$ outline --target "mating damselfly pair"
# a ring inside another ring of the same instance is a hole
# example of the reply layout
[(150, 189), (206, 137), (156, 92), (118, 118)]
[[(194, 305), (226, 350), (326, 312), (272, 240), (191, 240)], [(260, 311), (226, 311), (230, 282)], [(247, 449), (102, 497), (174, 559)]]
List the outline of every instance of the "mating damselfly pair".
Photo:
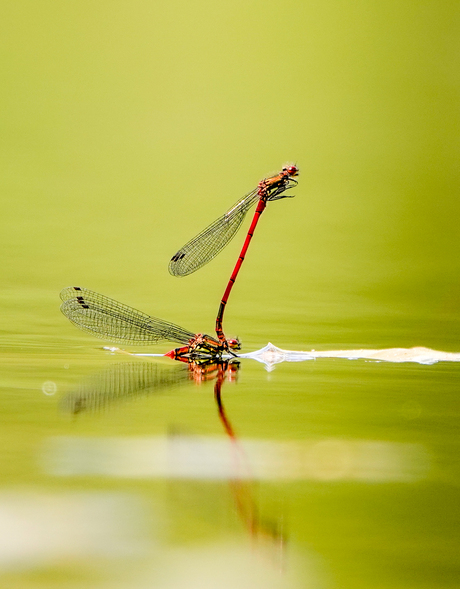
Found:
[(155, 344), (164, 341), (182, 344), (164, 355), (176, 359), (187, 357), (221, 357), (224, 353), (234, 357), (240, 348), (239, 340), (226, 337), (223, 330), (223, 317), (229, 296), (245, 257), (259, 219), (268, 202), (294, 196), (285, 192), (298, 184), (295, 178), (300, 173), (296, 165), (288, 165), (275, 175), (260, 181), (257, 187), (236, 202), (230, 209), (181, 248), (170, 260), (169, 270), (172, 275), (179, 277), (191, 274), (212, 260), (232, 239), (241, 225), (249, 209), (258, 202), (251, 224), (241, 251), (220, 303), (216, 321), (216, 337), (200, 333), (194, 333), (169, 322), (149, 315), (83, 287), (67, 287), (61, 291), (62, 304), (61, 309), (64, 315), (79, 328), (99, 338), (120, 343), (140, 345)]

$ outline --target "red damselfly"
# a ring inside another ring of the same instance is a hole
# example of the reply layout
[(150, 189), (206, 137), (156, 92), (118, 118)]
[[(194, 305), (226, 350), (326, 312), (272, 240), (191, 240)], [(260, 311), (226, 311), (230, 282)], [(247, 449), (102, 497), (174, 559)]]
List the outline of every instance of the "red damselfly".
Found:
[(125, 344), (148, 345), (166, 341), (182, 344), (182, 347), (172, 350), (164, 355), (173, 358), (201, 356), (220, 357), (224, 351), (236, 355), (231, 351), (240, 349), (239, 340), (231, 339), (223, 343), (206, 334), (195, 334), (174, 324), (149, 315), (88, 289), (80, 287), (67, 287), (62, 290), (60, 294), (62, 300), (61, 311), (72, 323), (81, 329), (99, 338)]
[(216, 333), (221, 344), (225, 347), (227, 341), (223, 332), (222, 324), (224, 311), (232, 288), (242, 264), (259, 219), (268, 202), (294, 196), (289, 194), (284, 194), (286, 190), (298, 184), (294, 177), (299, 174), (299, 169), (294, 165), (284, 166), (279, 174), (260, 181), (257, 187), (238, 201), (223, 215), (180, 249), (172, 258), (169, 265), (169, 272), (175, 276), (187, 276), (210, 261), (226, 246), (236, 233), (249, 209), (258, 200), (258, 204), (253, 219), (240, 254), (221, 301), (216, 321)]

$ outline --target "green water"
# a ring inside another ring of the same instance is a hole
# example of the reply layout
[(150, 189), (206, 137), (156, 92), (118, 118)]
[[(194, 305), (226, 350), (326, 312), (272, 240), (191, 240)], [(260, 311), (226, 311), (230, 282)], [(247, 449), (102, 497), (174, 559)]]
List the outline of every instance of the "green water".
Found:
[[(217, 259), (192, 276), (178, 280), (167, 273), (168, 261), (178, 248), (284, 162), (295, 161), (301, 170), (295, 198), (268, 204), (225, 312), (226, 333), (240, 337), (246, 352), (272, 342), (283, 349), (324, 350), (423, 346), (459, 353), (460, 290), (458, 169), (459, 11), (455, 2), (195, 2), (11, 3), (2, 12), (2, 52), (0, 213), (1, 278), (0, 585), (16, 589), (94, 587), (255, 587), (388, 588), (457, 587), (459, 582), (458, 364), (441, 363), (430, 366), (327, 359), (280, 365), (271, 373), (252, 360), (243, 360), (235, 382), (223, 382), (221, 395), (227, 417), (240, 445), (236, 449), (219, 418), (212, 380), (195, 383), (184, 366), (165, 360), (145, 360), (109, 354), (99, 341), (77, 330), (59, 312), (59, 290), (79, 284), (195, 331), (212, 333), (218, 305), (243, 239), (243, 230)], [(113, 380), (130, 382), (129, 394), (100, 398), (98, 411), (88, 402), (72, 415), (68, 400), (89, 385), (103, 391)], [(177, 440), (190, 477), (164, 474), (152, 450), (166, 443), (173, 465)], [(196, 454), (210, 452), (214, 476), (194, 472)], [(217, 476), (219, 453), (236, 451), (236, 468)], [(147, 351), (167, 352), (168, 344)]]

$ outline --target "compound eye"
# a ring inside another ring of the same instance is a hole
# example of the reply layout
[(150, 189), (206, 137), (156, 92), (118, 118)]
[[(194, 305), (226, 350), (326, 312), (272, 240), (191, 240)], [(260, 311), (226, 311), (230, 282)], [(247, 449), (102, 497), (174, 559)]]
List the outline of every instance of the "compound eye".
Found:
[(295, 166), (290, 166), (287, 168), (287, 172), (292, 176), (297, 175), (298, 171), (298, 168)]
[(228, 339), (227, 342), (230, 349), (234, 349), (238, 350), (241, 349), (241, 345), (238, 339), (234, 338), (230, 339)]

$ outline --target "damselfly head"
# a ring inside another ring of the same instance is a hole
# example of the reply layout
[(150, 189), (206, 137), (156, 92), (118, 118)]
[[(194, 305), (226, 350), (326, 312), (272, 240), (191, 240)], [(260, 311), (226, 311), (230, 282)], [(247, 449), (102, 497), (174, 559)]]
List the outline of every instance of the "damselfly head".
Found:
[(240, 350), (241, 348), (241, 344), (238, 338), (231, 338), (227, 340), (227, 343), (230, 349), (236, 350)]
[(297, 166), (293, 165), (291, 165), (283, 167), (283, 172), (288, 174), (290, 176), (296, 176), (299, 174), (299, 170)]

